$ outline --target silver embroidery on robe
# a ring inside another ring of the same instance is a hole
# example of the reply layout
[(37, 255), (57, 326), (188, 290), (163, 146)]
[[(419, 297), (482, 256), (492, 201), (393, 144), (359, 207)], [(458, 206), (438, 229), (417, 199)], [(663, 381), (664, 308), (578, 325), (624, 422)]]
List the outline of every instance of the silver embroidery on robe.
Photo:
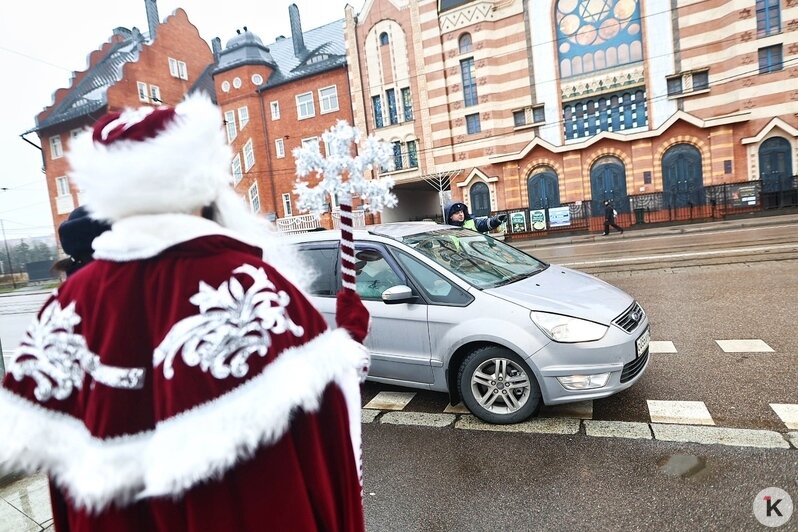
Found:
[(264, 358), (271, 344), (271, 334), (282, 334), (289, 332), (298, 337), (304, 334), (304, 329), (292, 321), (285, 312), (291, 300), (286, 292), (276, 290), (263, 269), (248, 265), (243, 265), (234, 270), (232, 274), (245, 274), (252, 278), (253, 284), (245, 291), (239, 281), (233, 276), (216, 289), (200, 281), (199, 292), (190, 298), (190, 302), (199, 308), (200, 313), (183, 319), (174, 325), (154, 353), (154, 367), (163, 364), (164, 378), (171, 379), (174, 375), (173, 362), (179, 351), (184, 363), (190, 367), (197, 367), (218, 379), (223, 379), (229, 376), (244, 377), (249, 369), (247, 361), (254, 353)]
[(62, 308), (58, 300), (53, 300), (42, 312), (40, 318), (34, 321), (27, 330), (25, 338), (16, 353), (10, 368), (10, 372), (18, 382), (25, 377), (31, 377), (36, 383), (34, 394), (39, 401), (46, 401), (53, 397), (59, 400), (64, 400), (70, 396), (74, 389), (81, 389), (86, 373), (91, 375), (94, 380), (110, 387), (124, 389), (140, 389), (143, 385), (145, 372), (144, 368), (123, 368), (105, 365), (100, 362), (100, 357), (89, 350), (84, 337), (74, 332), (74, 328), (81, 322), (81, 317), (75, 312), (75, 301)]

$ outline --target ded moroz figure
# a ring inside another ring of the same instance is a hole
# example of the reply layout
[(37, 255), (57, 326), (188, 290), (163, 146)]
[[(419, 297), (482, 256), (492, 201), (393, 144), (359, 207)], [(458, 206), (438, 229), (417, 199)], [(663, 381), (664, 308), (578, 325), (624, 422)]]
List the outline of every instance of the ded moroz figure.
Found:
[(264, 221), (251, 213), (230, 187), (230, 149), (225, 141), (220, 110), (203, 96), (192, 96), (175, 107), (144, 108), (106, 115), (72, 143), (69, 158), (71, 173), (92, 218), (110, 222), (113, 227), (94, 240), (94, 260), (74, 274), (46, 301), (17, 352), (0, 391), (0, 461), (5, 469), (49, 474), (55, 526), (57, 531), (234, 531), (289, 530), (359, 531), (364, 529), (360, 477), (360, 383), (369, 357), (361, 343), (367, 334), (368, 314), (359, 299), (350, 295), (337, 316), (338, 328), (330, 329), (302, 291), (306, 272)]

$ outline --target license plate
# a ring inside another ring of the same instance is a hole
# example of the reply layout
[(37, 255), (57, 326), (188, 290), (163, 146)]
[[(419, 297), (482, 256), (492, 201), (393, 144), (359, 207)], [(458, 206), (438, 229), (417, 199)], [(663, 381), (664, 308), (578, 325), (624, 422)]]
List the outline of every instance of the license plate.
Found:
[(647, 327), (645, 331), (640, 335), (636, 341), (636, 356), (639, 357), (648, 349), (650, 341), (650, 329)]

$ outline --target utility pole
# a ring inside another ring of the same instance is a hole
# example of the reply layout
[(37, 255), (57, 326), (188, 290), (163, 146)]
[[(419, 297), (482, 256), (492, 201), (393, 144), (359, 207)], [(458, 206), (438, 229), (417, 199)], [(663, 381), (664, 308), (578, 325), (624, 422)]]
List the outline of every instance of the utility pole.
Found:
[(10, 253), (8, 247), (8, 243), (6, 237), (4, 228), (3, 219), (0, 218), (0, 230), (2, 230), (2, 234), (4, 242), (7, 259), (11, 276), (12, 284), (13, 288), (16, 289), (16, 285), (14, 277), (13, 266), (12, 266)]

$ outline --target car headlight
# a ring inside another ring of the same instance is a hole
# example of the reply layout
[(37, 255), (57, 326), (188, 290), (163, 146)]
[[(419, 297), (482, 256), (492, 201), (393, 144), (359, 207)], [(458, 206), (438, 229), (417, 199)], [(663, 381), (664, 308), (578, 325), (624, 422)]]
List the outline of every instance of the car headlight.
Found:
[(569, 343), (594, 341), (602, 338), (608, 330), (607, 326), (593, 322), (568, 316), (543, 312), (532, 311), (531, 316), (533, 321), (548, 337), (557, 342)]

